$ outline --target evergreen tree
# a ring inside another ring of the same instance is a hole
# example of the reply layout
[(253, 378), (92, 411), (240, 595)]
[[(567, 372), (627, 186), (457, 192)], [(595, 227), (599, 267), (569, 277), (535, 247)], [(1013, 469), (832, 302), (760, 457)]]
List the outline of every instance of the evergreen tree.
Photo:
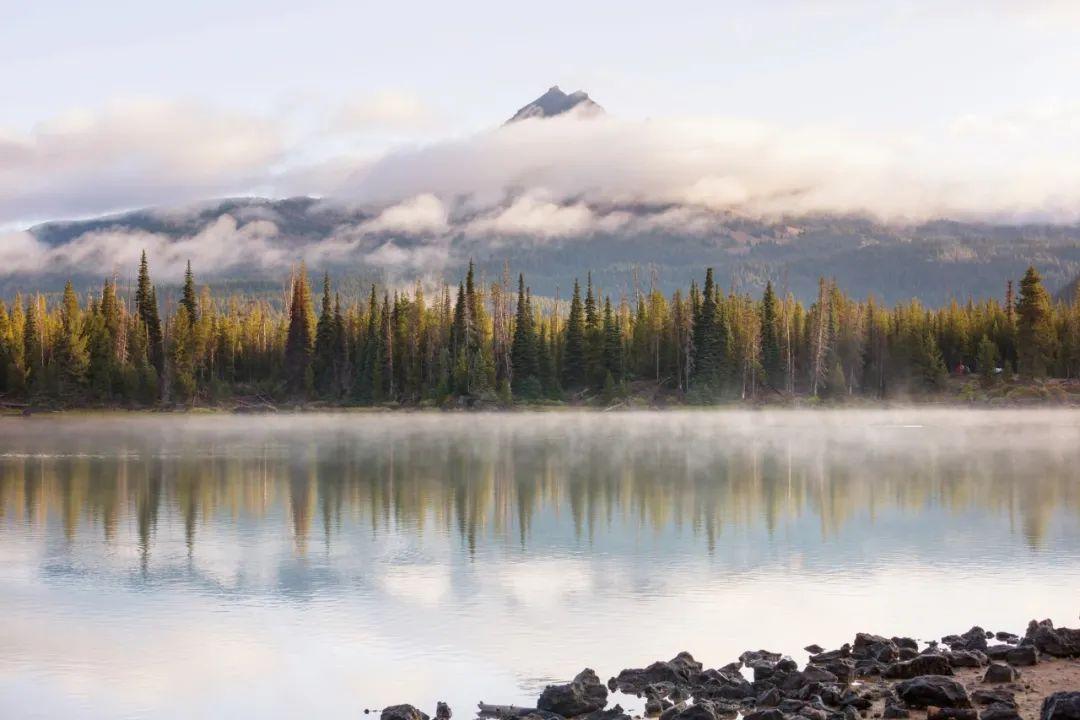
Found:
[(625, 375), (621, 328), (618, 321), (613, 312), (610, 297), (606, 297), (604, 305), (602, 329), (603, 339), (603, 363), (605, 374), (605, 381), (609, 376), (616, 385), (622, 384)]
[(348, 331), (341, 306), (340, 296), (335, 293), (333, 324), (334, 346), (334, 365), (335, 391), (338, 397), (346, 396), (349, 391), (349, 381), (352, 376), (350, 361)]
[(1056, 343), (1056, 335), (1051, 316), (1052, 307), (1049, 295), (1043, 286), (1039, 275), (1034, 267), (1029, 267), (1020, 285), (1020, 293), (1016, 309), (1017, 318), (1018, 370), (1021, 376), (1029, 379), (1045, 377), (1054, 360), (1054, 347)]
[(40, 388), (45, 379), (45, 350), (42, 325), (43, 321), (40, 310), (40, 303), (37, 298), (30, 298), (27, 302), (25, 313), (24, 346), (23, 354), (26, 365), (25, 375), (27, 386), (34, 389)]
[(998, 352), (996, 344), (985, 334), (981, 338), (978, 348), (978, 354), (976, 367), (984, 387), (990, 387), (994, 385), (997, 379), (997, 366)]
[(294, 396), (310, 395), (312, 384), (311, 362), (314, 338), (310, 290), (305, 267), (301, 266), (293, 281), (292, 295), (289, 306), (289, 319), (285, 349), (285, 374), (287, 391)]
[(531, 309), (527, 298), (523, 275), (519, 275), (519, 287), (517, 305), (515, 316), (515, 325), (511, 348), (512, 386), (515, 396), (533, 398), (537, 397), (542, 389), (538, 376), (539, 368), (537, 352), (537, 342)]
[(335, 393), (336, 382), (335, 375), (337, 363), (338, 343), (336, 335), (336, 323), (332, 301), (329, 274), (325, 273), (321, 306), (315, 333), (313, 365), (313, 372), (315, 388), (319, 395), (325, 398), (331, 398)]
[(584, 304), (585, 318), (585, 346), (586, 368), (586, 381), (594, 387), (598, 389), (602, 387), (605, 378), (604, 357), (604, 334), (597, 300), (594, 291), (590, 272), (587, 277), (587, 290)]
[(181, 304), (171, 321), (168, 341), (170, 386), (171, 393), (176, 402), (189, 403), (194, 400), (196, 393), (196, 381), (194, 369), (193, 340), (193, 324), (187, 305)]
[(61, 321), (60, 332), (53, 358), (54, 369), (52, 375), (56, 384), (55, 389), (57, 396), (63, 399), (71, 399), (80, 395), (84, 388), (89, 367), (89, 356), (86, 337), (83, 333), (82, 321), (78, 299), (69, 280), (65, 286), (61, 306)]
[(779, 305), (771, 281), (767, 281), (761, 305), (760, 345), (761, 349), (762, 365), (766, 383), (774, 389), (782, 388), (784, 384), (784, 371), (781, 353), (781, 347), (778, 323)]
[(712, 268), (707, 268), (705, 282), (701, 297), (700, 306), (694, 320), (693, 331), (693, 345), (692, 378), (693, 386), (707, 397), (719, 392), (721, 388), (722, 356), (722, 329), (717, 302), (717, 291), (715, 286)]
[(156, 289), (151, 283), (146, 252), (143, 250), (141, 257), (135, 299), (137, 313), (143, 323), (147, 341), (147, 348), (149, 359), (160, 377), (164, 371), (163, 332), (158, 307)]
[(582, 305), (579, 283), (575, 280), (569, 313), (566, 325), (564, 346), (563, 350), (562, 373), (563, 386), (569, 390), (579, 390), (586, 384), (587, 368), (584, 309)]
[(933, 333), (930, 328), (926, 328), (920, 335), (915, 349), (914, 364), (916, 373), (915, 378), (918, 387), (925, 390), (939, 390), (945, 386), (947, 375), (947, 369), (941, 352)]
[(188, 260), (186, 265), (185, 278), (182, 293), (181, 304), (188, 312), (188, 317), (193, 327), (198, 321), (198, 305), (196, 295), (194, 279), (190, 260)]

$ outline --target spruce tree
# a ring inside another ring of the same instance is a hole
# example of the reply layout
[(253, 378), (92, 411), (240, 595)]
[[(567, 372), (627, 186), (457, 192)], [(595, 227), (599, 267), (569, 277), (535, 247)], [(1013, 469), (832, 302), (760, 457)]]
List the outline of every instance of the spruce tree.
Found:
[(694, 388), (702, 392), (708, 397), (720, 391), (720, 341), (721, 329), (718, 317), (717, 295), (712, 268), (707, 268), (699, 309), (695, 318), (693, 330), (693, 359), (691, 381)]
[(188, 260), (186, 265), (185, 278), (182, 292), (181, 305), (187, 309), (190, 322), (194, 326), (198, 321), (198, 305), (196, 295), (194, 279), (190, 260)]
[(605, 375), (604, 360), (604, 334), (597, 300), (594, 291), (590, 272), (587, 277), (587, 288), (584, 306), (585, 314), (585, 345), (586, 367), (586, 382), (598, 389), (602, 387)]
[(983, 386), (988, 388), (994, 385), (997, 379), (997, 368), (998, 352), (996, 344), (985, 334), (981, 338), (978, 348), (976, 368), (980, 376), (981, 382)]
[(44, 381), (45, 369), (44, 344), (40, 303), (36, 297), (28, 298), (25, 312), (24, 347), (23, 355), (26, 366), (25, 370), (26, 386), (35, 391), (39, 389)]
[(562, 378), (564, 387), (569, 390), (578, 390), (584, 387), (587, 379), (585, 325), (584, 310), (582, 304), (579, 283), (575, 280), (569, 315), (567, 320), (563, 353)]
[(1021, 376), (1029, 379), (1045, 377), (1054, 360), (1054, 347), (1056, 343), (1056, 334), (1052, 319), (1052, 309), (1050, 297), (1042, 284), (1040, 276), (1034, 267), (1029, 267), (1020, 285), (1020, 292), (1016, 307), (1017, 323), (1018, 369)]
[(783, 385), (783, 369), (778, 322), (779, 306), (771, 281), (767, 281), (761, 305), (761, 322), (760, 337), (762, 364), (767, 384), (774, 389), (780, 389)]
[(336, 325), (332, 301), (329, 276), (327, 272), (324, 276), (322, 300), (315, 335), (313, 366), (313, 372), (315, 388), (319, 395), (327, 399), (334, 395), (337, 346)]
[(915, 380), (919, 388), (929, 391), (943, 389), (947, 378), (947, 370), (941, 350), (931, 329), (927, 328), (918, 335), (914, 358)]
[(610, 377), (615, 384), (619, 385), (623, 382), (625, 373), (622, 341), (619, 323), (613, 312), (610, 296), (605, 298), (602, 324), (603, 346), (603, 363), (605, 378)]
[(188, 404), (194, 400), (196, 393), (195, 362), (193, 351), (193, 337), (194, 329), (187, 305), (181, 304), (171, 321), (168, 341), (170, 388), (174, 401)]
[(285, 367), (286, 389), (293, 396), (309, 395), (312, 387), (311, 366), (311, 358), (314, 340), (313, 336), (311, 298), (306, 269), (302, 266), (293, 281), (292, 294), (289, 307), (289, 321), (285, 349)]
[(538, 373), (537, 341), (533, 319), (524, 283), (523, 275), (519, 275), (519, 287), (517, 305), (515, 316), (515, 326), (511, 349), (512, 387), (514, 394), (520, 397), (533, 398), (539, 395), (541, 389)]
[(156, 289), (151, 283), (146, 252), (143, 250), (140, 262), (135, 300), (137, 313), (143, 323), (146, 335), (148, 357), (160, 378), (164, 370), (164, 359), (163, 332), (158, 307)]
[(352, 371), (350, 365), (349, 342), (348, 331), (341, 306), (340, 295), (335, 292), (333, 324), (334, 346), (334, 360), (335, 394), (340, 397), (346, 396), (349, 390), (349, 380), (352, 376)]
[(85, 386), (89, 364), (89, 356), (87, 339), (83, 332), (83, 326), (78, 299), (69, 280), (65, 286), (60, 309), (61, 319), (60, 335), (57, 341), (53, 359), (54, 369), (53, 375), (56, 383), (55, 391), (61, 399), (70, 399), (81, 394)]

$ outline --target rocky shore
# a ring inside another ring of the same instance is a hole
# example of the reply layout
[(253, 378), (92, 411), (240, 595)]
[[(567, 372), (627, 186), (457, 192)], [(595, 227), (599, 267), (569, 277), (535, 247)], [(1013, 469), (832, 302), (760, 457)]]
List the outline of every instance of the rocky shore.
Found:
[[(642, 668), (625, 669), (604, 684), (592, 669), (585, 668), (568, 683), (546, 686), (533, 708), (480, 703), (477, 715), (495, 720), (634, 720), (618, 703), (608, 708), (610, 692), (643, 699), (644, 717), (665, 720), (881, 720), (1080, 720), (1080, 629), (1055, 628), (1049, 620), (1031, 621), (1022, 636), (978, 627), (923, 644), (912, 638), (861, 633), (838, 649), (826, 650), (815, 645), (805, 648), (810, 660), (801, 668), (791, 657), (765, 650), (748, 650), (726, 666), (707, 669), (687, 652)], [(396, 705), (382, 709), (381, 720), (429, 720), (428, 715), (412, 705)], [(442, 702), (435, 711), (436, 720), (450, 720), (453, 712)]]

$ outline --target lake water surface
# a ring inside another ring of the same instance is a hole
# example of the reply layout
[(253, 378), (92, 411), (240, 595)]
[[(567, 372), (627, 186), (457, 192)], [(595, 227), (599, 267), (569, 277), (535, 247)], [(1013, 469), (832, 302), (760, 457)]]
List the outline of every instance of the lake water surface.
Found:
[(809, 642), (835, 647), (861, 630), (929, 638), (979, 625), (1018, 632), (1033, 616), (1073, 625), (1080, 610), (1080, 413), (1065, 411), (906, 411), (437, 414), (378, 413), (244, 417), (116, 415), (0, 419), (0, 718), (356, 717), (366, 709), (410, 701), (430, 713), (440, 698), (466, 719), (477, 701), (532, 704), (542, 686), (593, 666), (602, 678), (688, 649), (708, 666), (723, 665), (751, 646), (799, 654)]

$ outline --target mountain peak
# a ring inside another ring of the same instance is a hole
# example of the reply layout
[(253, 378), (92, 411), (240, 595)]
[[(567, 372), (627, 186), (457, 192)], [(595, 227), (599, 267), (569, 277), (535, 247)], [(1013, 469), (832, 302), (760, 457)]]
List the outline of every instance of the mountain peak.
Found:
[(573, 111), (585, 115), (594, 115), (603, 114), (603, 108), (592, 100), (585, 91), (578, 90), (568, 94), (562, 91), (558, 85), (553, 85), (542, 95), (533, 101), (519, 109), (507, 122), (511, 123), (532, 118), (547, 118)]

